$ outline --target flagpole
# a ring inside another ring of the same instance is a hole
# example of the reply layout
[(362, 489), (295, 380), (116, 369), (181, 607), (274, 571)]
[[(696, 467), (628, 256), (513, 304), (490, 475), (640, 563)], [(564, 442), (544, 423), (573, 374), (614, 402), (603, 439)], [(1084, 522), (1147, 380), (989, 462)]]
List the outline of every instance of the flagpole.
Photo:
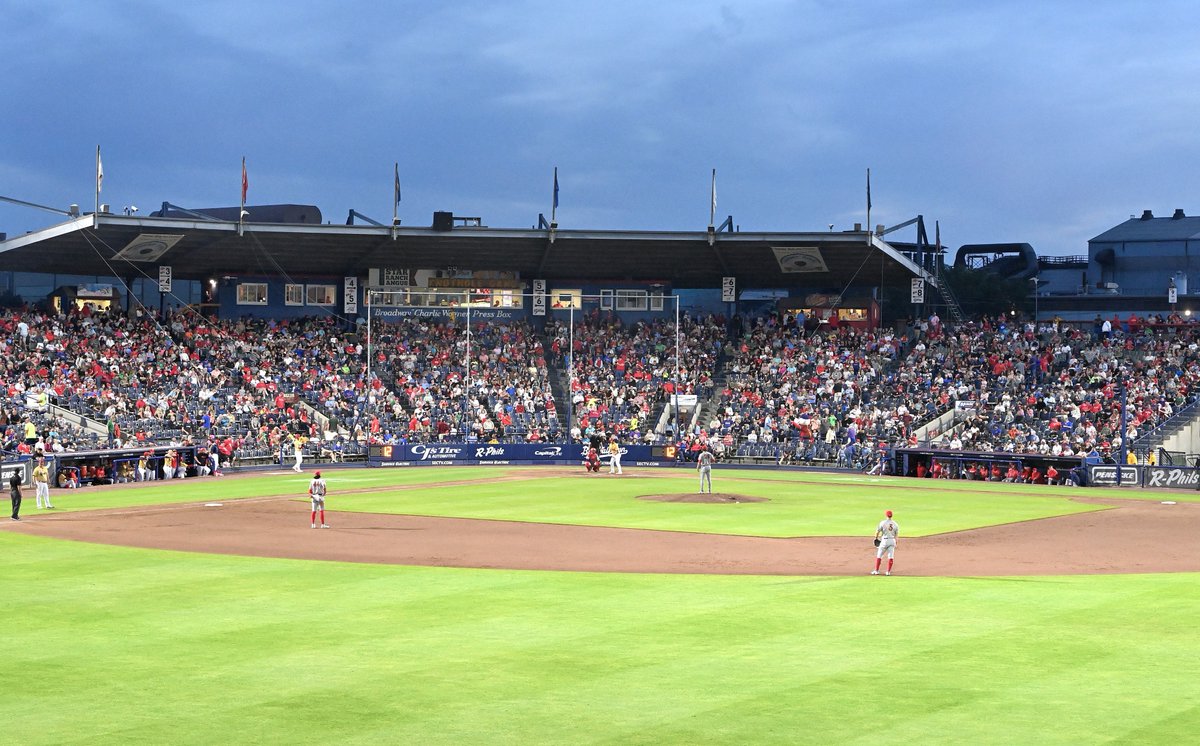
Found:
[(393, 219), (391, 229), (392, 239), (396, 241), (397, 235), (398, 213), (398, 206), (400, 199), (400, 184), (398, 172), (398, 162), (394, 163), (394, 189), (393, 212)]
[(558, 198), (559, 188), (558, 184), (557, 167), (554, 167), (553, 184), (552, 207), (551, 225), (553, 228), (556, 224), (556, 212), (559, 200)]
[(241, 194), (238, 222), (238, 235), (243, 237), (244, 231), (245, 202), (248, 185), (246, 167), (246, 159), (243, 155), (242, 162), (242, 171)]
[(870, 236), (872, 235), (871, 216), (871, 212), (872, 204), (871, 200), (870, 177), (870, 169), (867, 167), (867, 214), (866, 212), (867, 220), (867, 230), (869, 238), (868, 241), (870, 244)]
[(100, 194), (102, 187), (103, 174), (101, 156), (101, 148), (98, 143), (96, 150), (96, 167), (95, 190), (95, 207), (93, 215), (93, 227), (97, 229), (99, 222), (99, 216)]
[(715, 186), (716, 170), (714, 167), (712, 170), (710, 209), (710, 221), (708, 226), (710, 231), (714, 230), (715, 220), (716, 196)]

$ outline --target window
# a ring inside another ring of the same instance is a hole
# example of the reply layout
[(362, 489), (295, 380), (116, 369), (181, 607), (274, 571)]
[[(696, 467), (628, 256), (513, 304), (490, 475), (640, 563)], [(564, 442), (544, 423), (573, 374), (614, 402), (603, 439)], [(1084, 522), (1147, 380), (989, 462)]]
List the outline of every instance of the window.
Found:
[(306, 286), (306, 304), (312, 306), (331, 306), (336, 304), (336, 286), (332, 285), (318, 285), (310, 284)]
[(664, 296), (661, 294), (655, 294), (650, 296), (650, 311), (662, 311), (664, 304)]
[(577, 289), (555, 289), (551, 291), (549, 298), (549, 307), (552, 309), (568, 309), (573, 308), (577, 309), (581, 308), (581, 290)]
[(236, 301), (238, 305), (266, 305), (268, 296), (266, 283), (239, 283), (237, 286), (237, 297)]
[(600, 306), (602, 310), (613, 310), (614, 295), (613, 290), (600, 290)]
[(285, 284), (285, 305), (290, 306), (299, 306), (304, 305), (304, 286), (300, 284)]
[(647, 310), (648, 293), (643, 290), (616, 290), (616, 311), (643, 311)]

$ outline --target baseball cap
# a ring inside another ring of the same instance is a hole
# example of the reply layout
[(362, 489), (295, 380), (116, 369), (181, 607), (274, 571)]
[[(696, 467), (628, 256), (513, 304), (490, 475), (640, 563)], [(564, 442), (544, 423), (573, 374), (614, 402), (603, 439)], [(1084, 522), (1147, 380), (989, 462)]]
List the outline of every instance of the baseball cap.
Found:
[(318, 471), (317, 470), (314, 474), (314, 479), (316, 478), (320, 478), (321, 476), (320, 472)]
[(885, 516), (889, 518), (893, 516), (893, 512), (890, 510), (886, 510), (885, 512)]

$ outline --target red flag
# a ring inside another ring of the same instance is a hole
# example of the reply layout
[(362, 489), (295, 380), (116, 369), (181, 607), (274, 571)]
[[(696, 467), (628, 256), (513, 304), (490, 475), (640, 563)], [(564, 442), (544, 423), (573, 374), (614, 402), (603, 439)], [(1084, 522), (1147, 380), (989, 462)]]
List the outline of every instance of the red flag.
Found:
[(248, 181), (245, 161), (244, 157), (242, 163), (241, 186), (241, 200), (243, 205), (245, 204), (248, 188)]

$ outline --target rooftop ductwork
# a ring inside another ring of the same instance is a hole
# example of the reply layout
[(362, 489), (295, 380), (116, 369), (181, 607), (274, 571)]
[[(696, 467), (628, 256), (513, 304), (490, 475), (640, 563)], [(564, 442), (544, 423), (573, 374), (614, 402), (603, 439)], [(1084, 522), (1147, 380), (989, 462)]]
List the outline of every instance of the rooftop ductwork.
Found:
[(1140, 219), (1143, 220), (1151, 220), (1154, 216), (1151, 210), (1147, 209), (1144, 210)]
[(1172, 216), (1172, 220), (1177, 220), (1186, 217), (1183, 208), (1176, 208)]

